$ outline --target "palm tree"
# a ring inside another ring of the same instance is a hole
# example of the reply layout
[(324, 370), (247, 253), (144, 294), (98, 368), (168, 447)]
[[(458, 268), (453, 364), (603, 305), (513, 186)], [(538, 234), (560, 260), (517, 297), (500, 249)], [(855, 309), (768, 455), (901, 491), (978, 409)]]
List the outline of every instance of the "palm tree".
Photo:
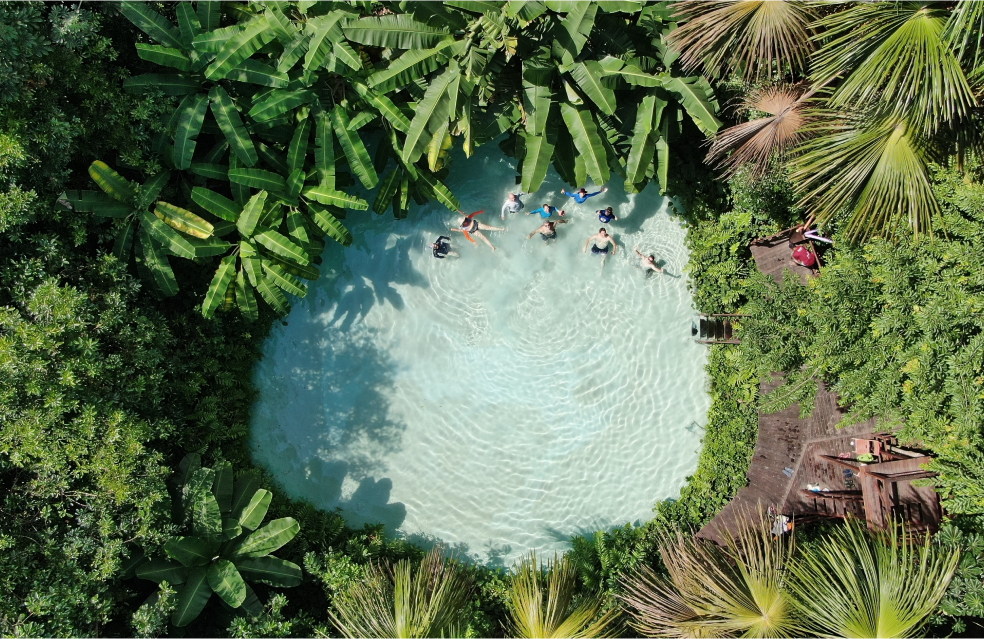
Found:
[(462, 636), (465, 622), (464, 611), (473, 587), (473, 577), (458, 562), (443, 555), (441, 548), (434, 548), (419, 564), (403, 559), (393, 567), (377, 564), (370, 567), (363, 579), (352, 584), (333, 601), (335, 611), (329, 610), (329, 616), (342, 635), (348, 637), (395, 637), (402, 638)]
[(611, 636), (608, 629), (617, 611), (613, 610), (599, 616), (601, 602), (599, 598), (591, 596), (577, 598), (577, 568), (567, 554), (548, 563), (545, 573), (534, 552), (522, 561), (513, 574), (510, 593), (509, 608), (512, 636), (526, 638), (566, 637), (570, 638)]
[(793, 549), (791, 537), (774, 538), (768, 522), (760, 511), (759, 516), (742, 518), (737, 533), (724, 548), (678, 531), (662, 545), (661, 554), (669, 577), (659, 577), (647, 566), (624, 579), (625, 593), (619, 597), (626, 604), (632, 627), (646, 636), (667, 637), (711, 637), (734, 636), (767, 637), (795, 636), (799, 627), (785, 589), (784, 568), (789, 564)]
[(813, 12), (807, 2), (748, 0), (687, 0), (674, 5), (675, 16), (684, 24), (669, 35), (669, 44), (681, 51), (681, 61), (685, 70), (693, 70), (702, 64), (715, 77), (723, 77), (732, 72), (739, 73), (747, 80), (765, 79), (786, 75), (787, 71), (795, 75), (805, 69), (811, 46)]
[(893, 527), (882, 533), (870, 534), (861, 522), (850, 521), (838, 527), (791, 566), (790, 595), (808, 631), (823, 636), (860, 637), (915, 637), (945, 593), (958, 564), (960, 552), (955, 548), (932, 544), (928, 536), (922, 544), (913, 541), (902, 527)]

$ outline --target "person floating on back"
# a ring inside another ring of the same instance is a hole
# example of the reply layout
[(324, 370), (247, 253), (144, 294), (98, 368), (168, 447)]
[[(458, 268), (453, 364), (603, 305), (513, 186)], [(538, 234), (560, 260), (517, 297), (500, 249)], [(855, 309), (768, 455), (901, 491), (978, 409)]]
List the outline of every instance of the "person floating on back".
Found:
[[(543, 218), (549, 218), (558, 209), (555, 207), (544, 203), (541, 207), (527, 213), (528, 215), (539, 214)], [(558, 215), (565, 216), (565, 211), (560, 211)]]
[(554, 221), (548, 220), (544, 220), (543, 224), (526, 236), (526, 239), (530, 239), (535, 233), (539, 232), (543, 241), (549, 241), (557, 238), (556, 229), (557, 224), (564, 224), (568, 222), (567, 220), (560, 220)]
[(473, 217), (485, 211), (477, 211), (465, 217), (461, 210), (457, 211), (463, 215), (459, 223), (459, 228), (452, 228), (451, 231), (462, 232), (470, 242), (475, 243), (475, 240), (470, 236), (475, 235), (481, 239), (495, 251), (496, 249), (491, 243), (489, 239), (481, 232), (482, 230), (497, 231), (502, 231), (507, 230), (503, 227), (492, 227), (478, 222)]
[(511, 193), (509, 194), (505, 203), (503, 204), (501, 212), (501, 219), (505, 220), (507, 213), (517, 213), (525, 206), (518, 196), (523, 195), (522, 191), (519, 195)]
[(460, 257), (456, 252), (452, 250), (450, 243), (450, 237), (444, 236), (443, 235), (438, 237), (436, 241), (430, 245), (433, 251), (433, 256), (439, 259), (443, 259), (449, 255), (455, 257)]
[(591, 253), (598, 255), (603, 255), (606, 260), (610, 248), (613, 255), (617, 252), (617, 244), (613, 238), (608, 234), (605, 228), (601, 228), (598, 233), (589, 237), (584, 246), (583, 252), (587, 252), (588, 245), (591, 244)]
[(635, 252), (641, 259), (640, 267), (643, 269), (645, 275), (649, 276), (651, 272), (663, 273), (664, 271), (656, 265), (656, 260), (655, 255), (651, 255), (647, 256), (641, 253), (638, 249), (638, 247), (634, 247)]
[(576, 192), (570, 193), (563, 189), (561, 189), (561, 193), (569, 197), (573, 197), (576, 203), (581, 204), (585, 202), (589, 198), (600, 194), (607, 191), (607, 187), (602, 187), (602, 189), (594, 193), (587, 193), (586, 189), (582, 188), (578, 189)]
[(606, 209), (598, 210), (597, 212), (599, 221), (606, 224), (611, 222), (613, 220), (618, 221), (618, 217), (615, 215), (612, 207), (607, 207)]

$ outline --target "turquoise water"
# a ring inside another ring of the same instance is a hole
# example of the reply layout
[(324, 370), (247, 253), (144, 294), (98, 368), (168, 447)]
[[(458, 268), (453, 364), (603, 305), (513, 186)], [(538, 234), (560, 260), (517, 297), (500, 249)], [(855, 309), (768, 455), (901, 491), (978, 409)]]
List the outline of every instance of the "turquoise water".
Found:
[[(348, 249), (328, 245), (322, 276), (267, 340), (254, 380), (261, 392), (254, 411), (252, 443), (255, 460), (270, 469), (289, 493), (328, 510), (339, 506), (350, 523), (383, 522), (391, 532), (421, 542), (441, 541), (480, 561), (508, 564), (531, 549), (549, 552), (567, 548), (570, 535), (649, 518), (655, 502), (675, 497), (695, 467), (709, 400), (705, 387), (705, 350), (690, 339), (692, 304), (682, 272), (687, 257), (681, 220), (672, 217), (654, 185), (640, 195), (627, 195), (616, 180), (605, 193), (580, 206), (558, 193), (563, 184), (552, 170), (538, 194), (524, 197), (527, 212), (547, 201), (565, 208), (570, 223), (559, 226), (555, 243), (524, 237), (541, 222), (521, 212), (500, 221), (500, 206), (514, 185), (515, 165), (490, 144), (470, 159), (457, 158), (448, 183), (468, 212), (484, 208), (479, 220), (508, 230), (486, 233), (498, 250), (447, 231), (459, 217), (433, 202), (401, 222), (369, 212), (350, 213), (346, 222), (357, 240)], [(582, 251), (586, 239), (601, 227), (593, 211), (611, 204), (621, 219), (608, 225), (621, 248), (606, 260)], [(645, 277), (631, 248), (655, 253), (667, 272)], [(439, 234), (450, 235), (460, 258), (434, 259), (428, 246)]]

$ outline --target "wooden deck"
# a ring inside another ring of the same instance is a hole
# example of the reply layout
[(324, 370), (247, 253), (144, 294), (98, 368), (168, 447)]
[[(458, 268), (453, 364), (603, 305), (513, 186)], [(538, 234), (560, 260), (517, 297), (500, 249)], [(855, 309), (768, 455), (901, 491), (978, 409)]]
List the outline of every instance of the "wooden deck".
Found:
[[(799, 419), (799, 405), (794, 405), (780, 412), (769, 414), (760, 414), (758, 438), (747, 477), (749, 482), (717, 516), (699, 531), (698, 536), (723, 544), (726, 530), (734, 530), (738, 518), (754, 512), (761, 505), (762, 509), (772, 506), (784, 514), (806, 514), (799, 506), (806, 510), (810, 506), (801, 499), (799, 490), (818, 481), (826, 471), (826, 464), (815, 464), (814, 454), (817, 450), (841, 452), (852, 450), (851, 442), (854, 438), (869, 435), (873, 432), (874, 420), (839, 430), (835, 427), (845, 414), (837, 405), (836, 396), (820, 383), (812, 415), (807, 419)], [(764, 394), (778, 385), (774, 382), (761, 388)], [(834, 489), (836, 476), (832, 474), (827, 486)]]
[[(789, 245), (789, 232), (788, 230), (774, 236), (757, 240), (750, 245), (750, 251), (758, 269), (763, 273), (773, 278), (776, 282), (781, 283), (784, 269), (788, 269), (798, 276), (802, 284), (806, 284), (807, 280), (816, 274), (815, 270), (795, 264), (792, 259), (792, 249)], [(815, 247), (813, 248), (816, 255)]]

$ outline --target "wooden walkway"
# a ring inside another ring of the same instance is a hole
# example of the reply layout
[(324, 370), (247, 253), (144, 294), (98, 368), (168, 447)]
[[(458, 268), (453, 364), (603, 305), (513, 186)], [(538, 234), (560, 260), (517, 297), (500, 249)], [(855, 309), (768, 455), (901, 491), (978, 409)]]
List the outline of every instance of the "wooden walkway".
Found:
[[(758, 269), (763, 273), (773, 278), (776, 282), (781, 283), (783, 272), (787, 268), (800, 278), (801, 284), (806, 284), (807, 280), (815, 274), (815, 270), (795, 264), (792, 259), (792, 248), (789, 244), (789, 231), (788, 230), (774, 236), (757, 240), (750, 245), (750, 250)], [(811, 242), (810, 246), (816, 251)]]
[[(717, 516), (699, 531), (698, 536), (723, 544), (726, 530), (735, 530), (737, 519), (748, 513), (754, 513), (760, 504), (763, 509), (773, 505), (782, 514), (801, 514), (799, 489), (814, 481), (817, 470), (813, 462), (816, 451), (821, 448), (827, 454), (850, 451), (853, 438), (871, 435), (875, 425), (873, 420), (838, 430), (835, 425), (844, 417), (844, 412), (837, 404), (836, 394), (828, 391), (821, 381), (817, 394), (812, 415), (807, 419), (799, 419), (800, 408), (798, 404), (776, 413), (760, 414), (758, 438), (747, 477), (749, 482)], [(763, 394), (779, 385), (774, 382), (760, 388)], [(839, 485), (831, 482), (830, 489)]]

